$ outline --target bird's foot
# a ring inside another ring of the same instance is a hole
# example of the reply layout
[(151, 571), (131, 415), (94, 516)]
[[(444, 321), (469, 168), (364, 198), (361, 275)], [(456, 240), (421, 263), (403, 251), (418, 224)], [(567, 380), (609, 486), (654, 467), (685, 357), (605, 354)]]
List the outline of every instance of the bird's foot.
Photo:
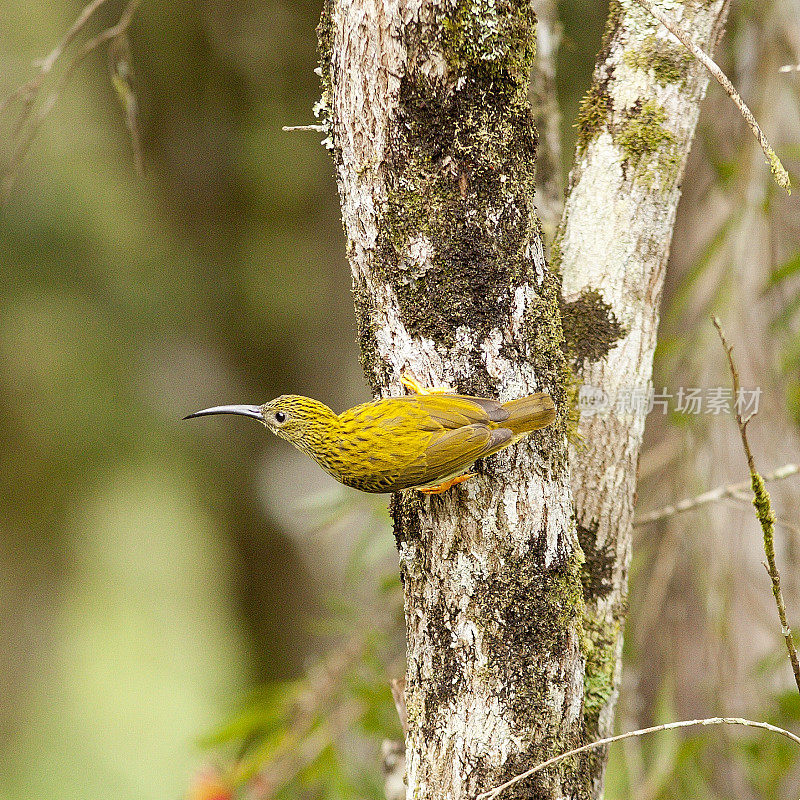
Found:
[(468, 473), (448, 480), (438, 485), (419, 488), (417, 490), (422, 494), (429, 495), (440, 494), (453, 486), (461, 483), (475, 476), (477, 473)]
[(425, 394), (446, 393), (453, 393), (454, 389), (446, 384), (434, 387), (424, 387), (415, 380), (407, 375), (403, 374), (400, 379), (403, 386), (409, 393), (425, 395)]

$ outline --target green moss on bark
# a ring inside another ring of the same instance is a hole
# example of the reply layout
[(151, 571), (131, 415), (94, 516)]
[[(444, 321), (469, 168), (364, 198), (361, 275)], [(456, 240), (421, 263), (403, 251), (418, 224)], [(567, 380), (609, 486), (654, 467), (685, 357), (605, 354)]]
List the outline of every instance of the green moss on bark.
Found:
[(395, 286), (403, 318), (409, 332), (452, 347), (457, 327), (466, 326), (478, 336), (485, 336), (510, 309), (513, 288), (524, 280), (529, 266), (525, 251), (530, 238), (533, 209), (533, 169), (536, 143), (529, 109), (515, 101), (516, 82), (491, 79), (486, 70), (469, 69), (455, 91), (422, 75), (404, 80), (401, 87), (401, 112), (396, 129), (394, 174), (381, 235), (377, 271)]
[(611, 100), (607, 91), (607, 82), (602, 82), (595, 81), (580, 103), (576, 126), (578, 130), (577, 145), (578, 154), (583, 153), (587, 146), (597, 135), (606, 123), (611, 105)]
[(331, 136), (332, 126), (331, 93), (331, 65), (333, 41), (333, 24), (331, 16), (332, 12), (333, 0), (324, 0), (319, 23), (316, 30), (317, 36), (317, 46), (319, 61), (319, 71), (322, 89), (320, 99), (314, 106), (313, 112), (316, 117), (326, 129), (327, 135), (323, 143), (327, 149), (332, 149), (333, 145)]
[(645, 38), (642, 44), (638, 49), (626, 51), (623, 57), (626, 64), (629, 68), (647, 72), (651, 70), (656, 81), (663, 86), (674, 84), (684, 86), (689, 69), (693, 62), (693, 56), (683, 47), (651, 34)]
[(664, 183), (671, 181), (677, 172), (678, 164), (677, 137), (665, 125), (667, 114), (657, 101), (649, 100), (643, 104), (636, 104), (630, 111), (615, 136), (615, 140), (625, 153), (625, 164), (632, 167), (636, 176), (649, 183), (658, 175)]
[(594, 521), (589, 526), (577, 525), (578, 538), (584, 555), (581, 576), (585, 606), (583, 625), (582, 648), (586, 662), (584, 681), (584, 722), (591, 739), (597, 735), (599, 715), (613, 693), (613, 682), (620, 625), (618, 620), (608, 623), (604, 617), (598, 617), (594, 611), (597, 600), (607, 595), (613, 587), (613, 572), (616, 560), (614, 549), (607, 545), (600, 546), (597, 541), (598, 523)]
[(584, 724), (589, 738), (596, 738), (598, 731), (600, 713), (612, 697), (614, 689), (614, 676), (616, 665), (617, 642), (620, 634), (620, 623), (615, 620), (610, 623), (586, 613), (583, 622), (583, 632), (582, 647), (586, 663), (584, 679)]
[[(483, 632), (483, 650), (493, 656), (487, 667), (488, 679), (506, 689), (500, 699), (513, 726), (522, 731), (528, 730), (549, 710), (552, 714), (552, 698), (545, 693), (552, 680), (544, 665), (561, 659), (574, 645), (573, 635), (580, 636), (584, 607), (580, 574), (581, 554), (577, 548), (570, 560), (552, 571), (536, 566), (529, 558), (507, 554), (502, 558), (510, 579), (505, 583), (500, 577), (483, 586), (475, 599), (479, 618), (486, 622)], [(523, 771), (535, 762), (577, 745), (575, 734), (562, 728), (562, 734), (547, 742), (547, 750), (537, 749), (534, 757), (519, 755), (508, 760), (500, 774), (493, 776), (491, 785), (495, 785)], [(542, 776), (515, 787), (513, 797), (530, 797), (531, 786), (542, 790), (552, 781), (552, 776)], [(564, 764), (560, 769), (560, 779), (567, 785), (581, 786), (577, 764)], [(574, 796), (583, 796), (579, 789)]]
[[(546, 705), (540, 692), (548, 682), (543, 672), (543, 664), (559, 660), (570, 645), (570, 637), (581, 623), (584, 606), (580, 572), (580, 554), (577, 550), (572, 559), (554, 570), (547, 570), (532, 564), (530, 556), (520, 557), (509, 553), (503, 561), (509, 577), (496, 576), (481, 586), (475, 597), (476, 617), (485, 623), (483, 630), (483, 651), (491, 655), (488, 671), (494, 673), (493, 684), (507, 687), (506, 707), (519, 729), (526, 729)], [(513, 675), (508, 671), (513, 664)]]
[(577, 142), (577, 155), (582, 154), (590, 142), (595, 138), (605, 125), (612, 107), (611, 100), (607, 90), (607, 86), (612, 74), (606, 64), (608, 54), (621, 23), (623, 11), (619, 0), (609, 0), (609, 11), (599, 53), (596, 60), (597, 65), (602, 65), (602, 72), (596, 71), (590, 88), (580, 103), (578, 117), (575, 124), (578, 131)]
[[(448, 6), (442, 21), (441, 48), (449, 67), (457, 71), (467, 65), (480, 63), (508, 74), (529, 74), (535, 54), (535, 16), (531, 4), (525, 0), (470, 0)], [(528, 89), (518, 82), (519, 90)]]
[(578, 538), (584, 555), (584, 561), (582, 567), (582, 580), (584, 599), (587, 604), (595, 601), (599, 598), (605, 596), (613, 588), (613, 571), (616, 560), (616, 555), (614, 549), (607, 545), (600, 546), (597, 542), (598, 523), (595, 521), (588, 527), (578, 524), (577, 529)]
[(609, 0), (609, 11), (605, 26), (600, 48), (595, 63), (600, 64), (604, 64), (610, 51), (615, 36), (622, 22), (623, 15), (624, 11), (620, 0)]
[(331, 63), (333, 40), (333, 31), (332, 12), (333, 0), (323, 0), (320, 21), (316, 27), (317, 41), (317, 47), (319, 59), (320, 77), (323, 93), (330, 89), (331, 81)]

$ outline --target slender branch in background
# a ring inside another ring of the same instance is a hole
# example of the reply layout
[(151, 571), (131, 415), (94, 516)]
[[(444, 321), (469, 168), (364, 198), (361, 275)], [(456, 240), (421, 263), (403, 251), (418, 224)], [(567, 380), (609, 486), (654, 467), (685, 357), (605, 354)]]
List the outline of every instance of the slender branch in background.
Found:
[[(107, 0), (96, 0), (86, 7), (60, 43), (43, 61), (38, 74), (30, 81), (19, 88), (0, 104), (0, 113), (6, 110), (18, 99), (23, 99), (23, 109), (14, 127), (14, 138), (22, 137), (11, 157), (0, 185), (0, 205), (5, 205), (15, 182), (18, 170), (33, 142), (40, 127), (56, 103), (65, 86), (75, 70), (85, 58), (106, 42), (118, 40), (125, 35), (141, 0), (130, 0), (123, 11), (118, 22), (84, 43), (69, 63), (53, 91), (34, 114), (34, 104), (44, 81), (67, 48), (86, 25), (92, 15)], [(138, 169), (141, 152), (139, 146), (138, 131), (135, 125), (135, 98), (131, 95), (125, 99), (120, 95), (126, 110), (126, 121), (131, 131), (135, 157)], [(116, 80), (114, 84), (118, 95), (123, 86)], [(128, 81), (130, 64), (128, 60), (124, 80)], [(114, 71), (118, 78), (123, 77), (115, 66)], [(131, 88), (127, 82), (125, 95)]]
[(299, 775), (309, 764), (313, 763), (332, 742), (350, 729), (357, 720), (360, 710), (357, 703), (350, 701), (344, 701), (330, 710), (326, 717), (318, 722), (317, 726), (307, 732), (296, 741), (287, 738), (276, 754), (263, 770), (259, 771), (248, 785), (248, 797), (254, 800), (272, 800), (288, 783)]
[(778, 72), (785, 73), (796, 72), (800, 72), (800, 64), (792, 65), (793, 64), (788, 64), (780, 67)]
[[(716, 502), (731, 497), (736, 497), (739, 492), (746, 490), (751, 487), (751, 480), (719, 487), (691, 498), (684, 499), (674, 504), (665, 506), (638, 517), (634, 522), (634, 527), (640, 527), (696, 508), (706, 504)], [(800, 464), (789, 463), (762, 477), (765, 482), (781, 480), (796, 475), (800, 470)]]
[(648, 0), (636, 0), (636, 2), (656, 18), (665, 27), (703, 64), (722, 86), (739, 110), (758, 140), (765, 155), (772, 174), (777, 184), (791, 194), (791, 184), (787, 171), (769, 143), (750, 110), (744, 102), (731, 82), (717, 64), (699, 47), (694, 43), (689, 35), (680, 29), (665, 15)]
[[(754, 413), (743, 419), (739, 403), (734, 406), (737, 423), (751, 476), (751, 485), (754, 495), (753, 502), (763, 533), (764, 548), (767, 560), (765, 566), (772, 582), (772, 589), (778, 611), (782, 634), (784, 638), (798, 689), (800, 692), (800, 663), (787, 620), (785, 607), (780, 584), (780, 576), (776, 564), (774, 544), (774, 534), (775, 518), (763, 478), (756, 469), (746, 432), (747, 425), (754, 415)], [(739, 398), (740, 386), (739, 373), (732, 355), (733, 347), (728, 343), (720, 322), (716, 316), (712, 316), (712, 321), (718, 332), (727, 356), (732, 377), (734, 398)]]
[(129, 43), (127, 35), (123, 32), (111, 40), (108, 53), (110, 78), (125, 113), (126, 124), (130, 133), (135, 165), (137, 173), (140, 177), (144, 175), (144, 162), (138, 123), (138, 102), (132, 84), (133, 70)]
[(320, 124), (309, 124), (305, 125), (282, 126), (282, 131), (287, 132), (308, 131), (313, 132), (324, 133), (326, 130), (325, 126)]
[(491, 790), (477, 795), (476, 800), (491, 800), (499, 795), (504, 790), (548, 767), (557, 764), (566, 759), (592, 749), (627, 739), (668, 730), (698, 726), (723, 725), (737, 725), (764, 729), (785, 736), (800, 745), (800, 737), (786, 730), (767, 723), (738, 718), (715, 718), (678, 721), (645, 728), (598, 740), (566, 752), (539, 764)]
[(108, 0), (96, 0), (85, 7), (65, 36), (46, 58), (41, 60), (39, 73), (32, 79), (15, 90), (10, 96), (0, 103), (0, 115), (10, 106), (20, 98), (28, 105), (32, 102), (41, 85), (59, 58), (86, 24), (95, 11)]

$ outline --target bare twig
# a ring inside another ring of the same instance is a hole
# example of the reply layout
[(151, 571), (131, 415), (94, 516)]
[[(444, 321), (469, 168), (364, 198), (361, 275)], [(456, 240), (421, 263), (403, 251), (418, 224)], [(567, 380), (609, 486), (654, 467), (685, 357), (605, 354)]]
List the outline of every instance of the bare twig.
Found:
[(796, 72), (800, 72), (800, 64), (793, 65), (789, 63), (788, 65), (784, 65), (779, 68), (779, 72), (784, 73)]
[(390, 687), (392, 695), (401, 725), (404, 737), (408, 735), (408, 725), (407, 712), (405, 700), (405, 677), (397, 679), (390, 679)]
[[(777, 608), (781, 626), (781, 632), (784, 638), (798, 689), (800, 692), (800, 664), (790, 628), (787, 621), (786, 611), (781, 589), (780, 575), (776, 565), (774, 542), (774, 534), (775, 518), (763, 478), (756, 469), (752, 453), (747, 436), (746, 428), (753, 415), (743, 418), (738, 404), (735, 408), (736, 419), (751, 476), (751, 487), (754, 495), (753, 502), (757, 517), (762, 527), (764, 548), (767, 560), (767, 570), (772, 582), (772, 589)], [(740, 390), (739, 373), (732, 355), (733, 347), (728, 343), (718, 317), (713, 316), (712, 321), (718, 332), (727, 356), (732, 377), (734, 397), (738, 397)]]
[[(638, 527), (670, 517), (683, 512), (689, 511), (706, 504), (720, 501), (728, 497), (735, 497), (739, 492), (749, 489), (751, 485), (751, 480), (719, 487), (691, 498), (684, 499), (675, 504), (662, 507), (639, 517), (634, 522), (634, 527)], [(789, 463), (762, 477), (765, 482), (780, 480), (796, 475), (800, 470), (800, 464)]]
[(126, 123), (130, 133), (135, 165), (137, 172), (141, 177), (144, 173), (144, 160), (138, 124), (138, 103), (132, 83), (133, 70), (130, 49), (127, 35), (123, 32), (111, 41), (109, 47), (109, 71), (112, 83), (124, 111)]
[(791, 183), (787, 172), (783, 165), (756, 121), (754, 116), (730, 81), (721, 69), (691, 38), (688, 34), (679, 28), (660, 10), (649, 0), (635, 0), (675, 36), (711, 73), (721, 85), (737, 107), (759, 142), (776, 183), (791, 194)]
[(283, 126), (281, 131), (287, 132), (308, 131), (322, 133), (326, 132), (326, 126), (319, 124), (308, 124), (306, 125)]
[[(54, 90), (34, 114), (33, 104), (43, 82), (65, 50), (86, 24), (91, 16), (107, 0), (96, 0), (86, 7), (60, 43), (44, 60), (37, 76), (17, 90), (0, 105), (0, 114), (17, 99), (23, 98), (23, 110), (15, 127), (15, 138), (21, 134), (22, 138), (11, 157), (0, 187), (0, 205), (7, 201), (15, 181), (17, 172), (42, 124), (56, 103), (63, 89), (76, 69), (88, 55), (105, 43), (123, 36), (128, 29), (141, 0), (130, 0), (122, 13), (118, 22), (84, 43), (66, 67)], [(136, 133), (132, 130), (134, 141), (134, 155), (138, 158)]]
[(40, 61), (40, 69), (35, 77), (15, 90), (10, 96), (0, 103), (0, 115), (4, 112), (8, 107), (22, 97), (26, 103), (32, 102), (41, 85), (59, 58), (86, 24), (95, 11), (108, 0), (95, 0), (83, 9), (69, 30), (55, 48), (45, 58)]
[(555, 765), (568, 758), (598, 747), (604, 746), (619, 741), (662, 731), (696, 726), (725, 725), (738, 725), (763, 729), (785, 736), (800, 745), (800, 737), (786, 730), (767, 723), (738, 718), (714, 718), (687, 720), (662, 724), (598, 740), (561, 754), (545, 761), (520, 774), (500, 785), (490, 790), (477, 795), (476, 800), (491, 800), (498, 796), (501, 792), (547, 767)]

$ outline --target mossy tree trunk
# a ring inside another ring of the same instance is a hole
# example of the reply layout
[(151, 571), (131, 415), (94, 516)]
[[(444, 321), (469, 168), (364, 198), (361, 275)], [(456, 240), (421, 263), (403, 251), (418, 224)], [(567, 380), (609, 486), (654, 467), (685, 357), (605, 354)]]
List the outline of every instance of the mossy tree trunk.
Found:
[[(440, 496), (424, 499), (409, 492), (394, 499), (393, 510), (405, 596), (408, 658), (406, 680), (408, 798), (467, 798), (580, 740), (582, 696), (580, 552), (573, 522), (564, 419), (567, 413), (558, 280), (547, 270), (532, 201), (536, 139), (526, 93), (534, 50), (534, 16), (527, 2), (467, 3), (330, 0), (320, 27), (324, 92), (340, 189), (365, 370), (377, 395), (400, 393), (402, 372), (428, 385), (446, 382), (464, 392), (510, 399), (545, 388), (561, 409), (560, 422), (481, 465), (478, 477)], [(570, 766), (536, 778), (538, 797), (581, 796), (579, 777)], [(508, 795), (531, 796), (530, 784)]]
[[(479, 0), (468, 4), (437, 0), (327, 0), (319, 30), (323, 87), (321, 115), (328, 125), (337, 172), (366, 374), (376, 395), (398, 394), (403, 372), (426, 384), (446, 382), (463, 392), (510, 398), (545, 389), (561, 410), (558, 423), (480, 465), (478, 477), (438, 497), (396, 496), (392, 504), (405, 594), (408, 663), (406, 676), (408, 797), (423, 800), (468, 798), (610, 726), (616, 692), (635, 471), (643, 420), (598, 417), (586, 427), (588, 453), (575, 455), (582, 539), (590, 557), (584, 567), (574, 520), (566, 435), (570, 375), (564, 352), (575, 358), (586, 380), (604, 388), (604, 368), (617, 350), (634, 354), (618, 362), (617, 386), (634, 386), (650, 369), (658, 299), (681, 175), (705, 84), (702, 74), (670, 44), (659, 50), (661, 34), (628, 5), (614, 2), (597, 81), (584, 106), (579, 156), (557, 254), (564, 270), (566, 325), (571, 340), (564, 346), (559, 279), (547, 268), (532, 201), (536, 139), (526, 93), (534, 49), (534, 17), (526, 0)], [(542, 773), (504, 793), (506, 797), (591, 797), (600, 789), (604, 760), (595, 758)], [(695, 13), (699, 40), (707, 45), (725, 4), (721, 1), (702, 5)], [(606, 131), (619, 160), (600, 160), (595, 182), (583, 185)], [(632, 204), (624, 231), (607, 219), (616, 202)], [(615, 235), (636, 242), (619, 262)], [(580, 219), (593, 238), (581, 250)], [(590, 218), (603, 207), (605, 224)]]
[[(632, 0), (613, 1), (592, 84), (580, 111), (578, 149), (553, 259), (563, 278), (564, 326), (585, 399), (594, 391), (603, 413), (581, 415), (581, 446), (570, 455), (578, 534), (585, 557), (585, 589), (584, 644), (586, 660), (584, 721), (587, 738), (595, 739), (611, 735), (619, 682), (637, 468), (647, 410), (661, 294), (684, 170), (708, 81), (708, 72), (645, 10)], [(728, 0), (702, 3), (660, 3), (662, 9), (706, 51), (712, 53), (727, 16)], [(593, 776), (595, 797), (600, 795), (606, 754), (596, 750), (588, 758), (587, 772)], [(657, 386), (655, 412), (660, 413), (669, 394)]]

